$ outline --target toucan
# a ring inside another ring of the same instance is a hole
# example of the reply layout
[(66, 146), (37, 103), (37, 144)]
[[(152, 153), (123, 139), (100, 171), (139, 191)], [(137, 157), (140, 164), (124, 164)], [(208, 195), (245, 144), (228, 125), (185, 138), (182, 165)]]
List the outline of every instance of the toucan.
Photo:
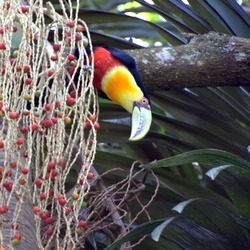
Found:
[[(135, 60), (126, 52), (117, 48), (109, 47), (95, 47), (93, 51), (94, 63), (94, 76), (93, 83), (99, 92), (100, 96), (111, 100), (117, 103), (130, 113), (132, 114), (131, 123), (131, 134), (129, 140), (134, 141), (142, 139), (148, 132), (150, 128), (152, 120), (151, 103), (148, 95), (144, 87), (136, 66)], [(90, 64), (93, 59), (90, 54), (89, 56)]]

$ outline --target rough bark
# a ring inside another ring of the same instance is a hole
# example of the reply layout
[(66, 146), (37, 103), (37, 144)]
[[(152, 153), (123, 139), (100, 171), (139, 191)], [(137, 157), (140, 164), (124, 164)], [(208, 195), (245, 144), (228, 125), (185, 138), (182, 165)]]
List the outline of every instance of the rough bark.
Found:
[(230, 86), (241, 86), (250, 84), (250, 39), (229, 36), (211, 32), (211, 33), (194, 37), (189, 44), (174, 47), (154, 48), (150, 48), (139, 50), (128, 51), (136, 59), (137, 66), (145, 86), (149, 91), (160, 90), (179, 89), (187, 87)]

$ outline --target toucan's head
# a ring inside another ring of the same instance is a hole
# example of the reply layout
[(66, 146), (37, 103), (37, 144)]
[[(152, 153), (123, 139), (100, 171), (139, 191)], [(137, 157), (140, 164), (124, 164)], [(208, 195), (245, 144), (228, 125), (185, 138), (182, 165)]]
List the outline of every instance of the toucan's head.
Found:
[(129, 140), (135, 141), (141, 139), (146, 135), (150, 128), (152, 120), (150, 101), (142, 83), (141, 79), (137, 70), (134, 59), (130, 55), (123, 51), (115, 48), (107, 47), (96, 47), (94, 50), (94, 86), (106, 97), (119, 104), (130, 113), (132, 114), (131, 125), (131, 134)]
[(112, 100), (120, 105), (130, 113), (132, 114), (131, 127), (131, 134), (129, 140), (138, 140), (142, 138), (146, 135), (150, 128), (152, 117), (150, 105), (148, 97), (146, 97), (142, 90), (138, 85), (134, 77), (127, 67), (123, 65), (119, 65), (111, 68), (105, 75), (102, 80), (102, 91)]

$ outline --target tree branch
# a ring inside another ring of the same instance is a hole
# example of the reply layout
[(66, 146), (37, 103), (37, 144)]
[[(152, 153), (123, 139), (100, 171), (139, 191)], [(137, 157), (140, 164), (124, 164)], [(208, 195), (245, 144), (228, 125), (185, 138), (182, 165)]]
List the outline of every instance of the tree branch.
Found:
[(174, 47), (150, 48), (139, 50), (133, 50), (128, 52), (136, 59), (137, 66), (145, 86), (148, 91), (176, 89), (195, 87), (228, 86), (241, 86), (250, 84), (250, 39), (229, 36), (211, 32), (211, 33), (194, 37), (189, 44)]

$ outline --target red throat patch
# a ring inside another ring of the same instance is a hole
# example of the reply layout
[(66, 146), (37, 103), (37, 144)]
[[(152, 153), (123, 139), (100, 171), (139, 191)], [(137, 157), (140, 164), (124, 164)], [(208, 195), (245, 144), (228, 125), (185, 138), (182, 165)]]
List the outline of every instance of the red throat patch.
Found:
[[(94, 51), (94, 79), (93, 83), (96, 88), (102, 91), (101, 84), (103, 78), (110, 69), (116, 66), (119, 66), (124, 65), (115, 58), (112, 55), (109, 51), (104, 48), (100, 47), (97, 47)], [(90, 58), (90, 64), (91, 62), (91, 56)]]

